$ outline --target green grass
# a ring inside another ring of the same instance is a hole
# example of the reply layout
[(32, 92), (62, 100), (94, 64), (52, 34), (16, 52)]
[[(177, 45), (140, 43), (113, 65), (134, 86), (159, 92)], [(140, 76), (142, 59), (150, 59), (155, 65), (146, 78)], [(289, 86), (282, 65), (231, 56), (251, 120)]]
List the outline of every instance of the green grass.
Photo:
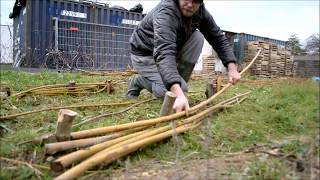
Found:
[[(150, 159), (158, 159), (162, 161), (175, 161), (177, 149), (179, 150), (178, 159), (184, 161), (209, 158), (213, 155), (241, 151), (255, 144), (271, 144), (275, 140), (282, 140), (292, 136), (300, 136), (315, 137), (319, 132), (319, 84), (309, 80), (279, 80), (275, 85), (261, 86), (250, 85), (242, 83), (227, 90), (216, 102), (248, 91), (252, 92), (242, 104), (218, 113), (206, 119), (205, 123), (197, 129), (178, 136), (178, 143), (171, 139), (153, 145), (130, 155), (130, 160), (134, 164)], [(27, 161), (35, 149), (37, 152), (37, 164), (48, 166), (44, 156), (42, 147), (27, 144), (18, 146), (18, 143), (49, 132), (54, 132), (57, 114), (57, 110), (19, 117), (13, 120), (1, 122), (2, 126), (9, 128), (13, 132), (2, 132), (1, 141), (0, 156)], [(126, 83), (115, 85), (116, 94), (99, 93), (101, 94), (79, 96), (75, 97), (66, 95), (53, 97), (37, 96), (18, 99), (11, 99), (11, 103), (16, 106), (19, 110), (12, 108), (7, 101), (1, 101), (0, 115), (12, 114), (20, 111), (28, 111), (53, 106), (94, 103), (121, 102), (129, 101), (124, 95), (126, 91)], [(109, 79), (126, 82), (126, 77), (108, 77), (86, 76), (75, 73), (59, 73), (51, 72), (31, 73), (11, 71), (1, 71), (1, 83), (9, 85), (13, 92), (17, 92), (28, 89), (32, 86), (67, 83), (73, 79), (80, 83), (101, 81)], [(75, 130), (86, 129), (158, 117), (161, 104), (161, 100), (155, 100), (137, 107), (123, 114), (106, 118), (102, 120), (84, 125)], [(248, 172), (253, 179), (276, 179), (289, 171), (286, 167), (281, 169), (284, 162), (279, 160), (269, 160), (272, 162), (267, 166), (259, 161), (252, 162)], [(1, 173), (0, 179), (32, 179), (37, 177), (28, 167), (19, 166), (15, 171), (20, 173), (10, 173), (14, 171), (6, 168)], [(75, 123), (80, 121), (83, 117), (122, 110), (126, 107), (99, 107), (84, 109), (74, 109), (80, 115), (75, 119)], [(203, 80), (190, 81), (190, 91), (201, 92), (189, 97), (190, 104), (193, 106), (204, 100), (205, 84)], [(296, 142), (282, 147), (283, 151), (303, 154), (308, 149), (304, 149)], [(126, 157), (103, 169), (109, 170), (124, 167)], [(143, 91), (141, 96), (136, 101), (151, 99), (150, 93)], [(46, 178), (50, 179), (54, 177), (50, 172), (43, 170)], [(4, 162), (3, 166), (8, 167), (12, 166)], [(254, 76), (247, 79), (256, 79)]]
[(278, 159), (271, 159), (266, 156), (262, 156), (261, 158), (255, 160), (249, 165), (249, 169), (246, 173), (247, 179), (253, 180), (266, 179), (296, 179), (290, 175), (290, 171), (287, 167), (285, 163), (284, 163)]

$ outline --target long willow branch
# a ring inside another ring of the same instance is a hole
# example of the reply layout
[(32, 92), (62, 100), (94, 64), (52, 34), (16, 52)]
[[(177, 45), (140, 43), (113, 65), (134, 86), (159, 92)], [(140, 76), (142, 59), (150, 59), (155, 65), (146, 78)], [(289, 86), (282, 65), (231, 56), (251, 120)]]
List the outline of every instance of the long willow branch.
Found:
[(71, 127), (77, 127), (86, 123), (90, 122), (103, 118), (110, 116), (117, 115), (125, 112), (135, 107), (150, 101), (154, 100), (156, 99), (150, 99), (148, 100), (144, 100), (146, 101), (139, 102), (128, 107), (118, 112), (104, 114), (97, 116), (86, 119), (77, 124), (76, 124)]
[(118, 138), (102, 143), (92, 146), (86, 149), (79, 150), (62, 157), (61, 157), (54, 161), (51, 165), (51, 169), (55, 171), (59, 171), (63, 170), (64, 167), (68, 167), (70, 165), (74, 162), (78, 162), (78, 161), (83, 159), (84, 158), (94, 154), (108, 147), (118, 143), (134, 137), (149, 131), (151, 130), (145, 130), (143, 131), (142, 131), (131, 134)]
[[(17, 93), (12, 95), (11, 97), (17, 97), (21, 96), (25, 94), (31, 93), (33, 91), (41, 89), (50, 88), (63, 87), (67, 88), (68, 85), (66, 84), (57, 84), (53, 85), (48, 85), (40, 86), (27, 90)], [(106, 85), (105, 81), (100, 83), (78, 83), (77, 86), (85, 86), (89, 85), (87, 86), (94, 85)]]
[(89, 146), (105, 142), (105, 141), (109, 141), (113, 139), (121, 137), (135, 132), (140, 131), (146, 128), (147, 127), (138, 127), (140, 128), (136, 128), (121, 132), (108, 135), (104, 136), (100, 136), (95, 138), (91, 138), (76, 140), (65, 141), (61, 142), (51, 143), (45, 145), (45, 150), (46, 154), (53, 154), (57, 152), (64, 151), (76, 148), (88, 147)]
[(49, 111), (57, 110), (62, 109), (80, 108), (89, 107), (109, 106), (113, 107), (114, 106), (123, 106), (133, 104), (136, 102), (125, 102), (123, 103), (108, 103), (98, 104), (80, 105), (72, 105), (68, 106), (54, 107), (42, 109), (31, 111), (19, 113), (0, 117), (0, 121), (3, 120), (7, 120), (12, 119), (17, 117), (31, 114), (40, 112)]

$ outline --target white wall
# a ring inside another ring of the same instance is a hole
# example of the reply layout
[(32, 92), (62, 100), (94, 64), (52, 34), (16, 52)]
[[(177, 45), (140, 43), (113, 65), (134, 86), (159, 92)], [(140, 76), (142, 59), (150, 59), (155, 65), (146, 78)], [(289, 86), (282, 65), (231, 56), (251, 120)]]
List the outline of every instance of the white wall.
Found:
[(205, 40), (204, 43), (201, 54), (200, 55), (197, 63), (194, 70), (199, 71), (201, 71), (203, 67), (203, 63), (202, 60), (204, 55), (211, 55), (213, 52), (212, 46), (208, 43), (209, 42)]

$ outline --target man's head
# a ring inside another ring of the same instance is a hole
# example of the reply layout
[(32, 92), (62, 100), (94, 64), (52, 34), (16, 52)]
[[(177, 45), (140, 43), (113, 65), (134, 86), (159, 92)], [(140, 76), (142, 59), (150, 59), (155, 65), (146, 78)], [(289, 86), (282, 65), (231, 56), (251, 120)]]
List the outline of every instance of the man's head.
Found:
[(179, 0), (179, 4), (181, 12), (182, 12), (183, 16), (188, 17), (194, 16), (193, 15), (196, 11), (197, 13), (197, 11), (202, 3), (203, 3), (203, 0)]

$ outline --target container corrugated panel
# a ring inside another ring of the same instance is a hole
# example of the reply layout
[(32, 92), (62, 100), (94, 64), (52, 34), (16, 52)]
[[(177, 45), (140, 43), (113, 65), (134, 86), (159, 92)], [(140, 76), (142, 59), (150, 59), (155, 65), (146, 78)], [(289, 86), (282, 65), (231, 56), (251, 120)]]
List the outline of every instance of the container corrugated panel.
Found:
[[(121, 34), (125, 33), (126, 37), (129, 37), (133, 31), (133, 29), (144, 16), (142, 13), (135, 13), (124, 10), (110, 8), (106, 6), (89, 2), (79, 2), (67, 0), (34, 0), (26, 2), (29, 8), (25, 8), (20, 12), (25, 11), (28, 16), (27, 21), (20, 15), (14, 19), (15, 24), (24, 23), (22, 24), (28, 23), (19, 36), (18, 38), (24, 37), (27, 42), (22, 44), (25, 46), (18, 49), (30, 49), (26, 53), (26, 58), (34, 58), (36, 61), (29, 59), (28, 62), (32, 62), (36, 65), (42, 64), (41, 60), (43, 60), (47, 49), (52, 49), (54, 46), (54, 30), (53, 18), (55, 17), (61, 20), (67, 20), (74, 21), (74, 27), (81, 26), (81, 23), (93, 23), (98, 26), (103, 25), (110, 25), (118, 27), (125, 27), (130, 29), (128, 30), (116, 30), (113, 28), (104, 31), (109, 34), (112, 33)], [(103, 42), (96, 41), (93, 45), (93, 41), (89, 34), (84, 34), (80, 37), (91, 38), (91, 40), (85, 40), (90, 46), (102, 44)], [(77, 42), (75, 37), (73, 40), (67, 43), (74, 47)], [(96, 29), (87, 24), (86, 31), (95, 31)], [(119, 62), (115, 58), (116, 64), (124, 64), (122, 59), (120, 58)], [(110, 48), (116, 48), (117, 44), (109, 43)], [(129, 46), (125, 46), (126, 50), (129, 51)]]
[(25, 19), (26, 13), (25, 15), (21, 9), (19, 16), (16, 17), (16, 19), (13, 24), (13, 58), (14, 66), (20, 66), (18, 65), (21, 61), (22, 63), (22, 57), (25, 53), (25, 25), (23, 22), (24, 17)]

